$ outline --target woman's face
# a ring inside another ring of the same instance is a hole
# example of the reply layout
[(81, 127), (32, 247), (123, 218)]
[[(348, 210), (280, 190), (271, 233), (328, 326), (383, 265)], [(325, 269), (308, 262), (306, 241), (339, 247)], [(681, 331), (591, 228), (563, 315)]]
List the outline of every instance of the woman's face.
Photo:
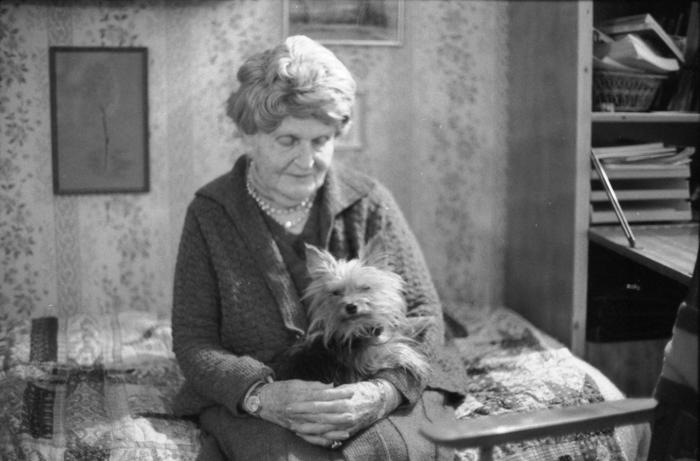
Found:
[(263, 196), (281, 207), (293, 206), (308, 198), (320, 188), (333, 158), (335, 130), (333, 126), (327, 125), (314, 118), (302, 119), (287, 116), (276, 130), (270, 133), (259, 132), (252, 135), (245, 135), (244, 139), (249, 147), (253, 162), (251, 177), (253, 184)]

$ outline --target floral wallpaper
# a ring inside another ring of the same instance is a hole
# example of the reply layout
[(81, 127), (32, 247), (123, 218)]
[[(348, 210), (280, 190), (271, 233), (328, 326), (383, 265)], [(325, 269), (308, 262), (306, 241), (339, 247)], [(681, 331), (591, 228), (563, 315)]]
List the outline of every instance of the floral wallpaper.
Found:
[[(415, 32), (427, 46), (420, 49), (419, 61), (428, 69), (440, 69), (437, 79), (422, 72), (418, 74), (419, 83), (415, 87), (420, 89), (423, 79), (427, 87), (434, 86), (434, 93), (416, 93), (421, 102), (417, 105), (426, 115), (419, 123), (426, 134), (427, 147), (416, 152), (419, 162), (429, 165), (431, 181), (422, 185), (429, 191), (432, 183), (438, 185), (434, 199), (435, 219), (418, 222), (419, 233), (429, 235), (431, 231), (441, 236), (435, 241), (443, 261), (433, 261), (433, 273), (443, 297), (478, 304), (500, 304), (501, 300), (505, 221), (505, 161), (506, 145), (505, 126), (507, 49), (506, 36), (499, 31), (507, 30), (507, 11), (504, 2), (470, 2), (444, 2), (425, 8)], [(438, 23), (442, 27), (429, 27)]]
[[(185, 209), (197, 187), (229, 169), (242, 150), (234, 128), (224, 113), (224, 101), (235, 86), (235, 71), (247, 55), (282, 39), (282, 0), (190, 1), (75, 1), (2, 2), (0, 11), (0, 321), (17, 320), (46, 313), (110, 312), (136, 308), (166, 315), (170, 309), (173, 267)], [(394, 192), (420, 242), (443, 300), (478, 305), (501, 303), (505, 201), (505, 116), (507, 3), (484, 1), (417, 0), (405, 2), (405, 43), (397, 47), (331, 46), (356, 76), (362, 96), (358, 125), (361, 132), (362, 148), (338, 153), (336, 158), (378, 176)], [(55, 196), (52, 187), (51, 138), (48, 50), (50, 46), (146, 46), (149, 54), (149, 136), (151, 191), (144, 194)]]
[(32, 313), (36, 305), (48, 296), (50, 290), (42, 283), (38, 250), (43, 229), (32, 206), (34, 184), (40, 180), (32, 168), (28, 168), (34, 139), (42, 127), (43, 119), (35, 97), (27, 90), (30, 85), (31, 62), (36, 56), (27, 46), (27, 38), (20, 33), (16, 12), (9, 6), (0, 6), (0, 41), (2, 57), (0, 64), (2, 91), (0, 95), (0, 132), (2, 137), (0, 163), (0, 264), (2, 270), (2, 290), (0, 294), (0, 322), (10, 317), (26, 317)]

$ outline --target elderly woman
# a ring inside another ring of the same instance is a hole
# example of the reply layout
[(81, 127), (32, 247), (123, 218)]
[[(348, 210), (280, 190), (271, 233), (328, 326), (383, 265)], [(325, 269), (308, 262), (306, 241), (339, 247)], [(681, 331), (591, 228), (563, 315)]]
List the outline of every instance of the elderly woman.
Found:
[[(232, 170), (198, 190), (187, 211), (177, 259), (172, 320), (175, 353), (186, 381), (175, 401), (178, 414), (198, 416), (207, 441), (202, 459), (210, 459), (217, 446), (225, 458), (246, 460), (281, 459), (451, 459), (451, 452), (432, 445), (417, 432), (423, 420), (450, 415), (448, 379), (422, 385), (402, 370), (383, 370), (370, 381), (335, 386), (318, 382), (274, 379), (280, 355), (304, 335), (307, 325), (305, 301), (300, 298), (309, 281), (304, 252), (305, 242), (328, 250), (336, 257), (353, 258), (375, 234), (381, 234), (393, 266), (406, 282), (405, 293), (409, 316), (432, 316), (436, 322), (422, 337), (422, 348), (432, 356), (443, 344), (444, 327), (441, 307), (419, 247), (390, 193), (378, 182), (363, 174), (333, 165), (334, 141), (350, 127), (356, 85), (348, 70), (331, 51), (304, 36), (296, 36), (247, 60), (238, 72), (239, 88), (228, 100), (228, 113), (241, 133), (247, 150), (236, 162)], [(448, 376), (437, 369), (434, 376)]]

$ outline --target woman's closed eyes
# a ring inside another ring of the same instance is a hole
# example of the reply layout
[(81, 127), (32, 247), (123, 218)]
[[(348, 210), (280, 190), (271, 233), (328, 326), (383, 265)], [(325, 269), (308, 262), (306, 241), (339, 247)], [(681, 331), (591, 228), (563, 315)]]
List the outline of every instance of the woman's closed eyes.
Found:
[[(284, 147), (294, 147), (300, 142), (300, 138), (293, 135), (283, 135), (276, 138), (277, 142)], [(312, 147), (317, 150), (323, 147), (327, 143), (331, 140), (331, 136), (321, 136), (311, 140)]]

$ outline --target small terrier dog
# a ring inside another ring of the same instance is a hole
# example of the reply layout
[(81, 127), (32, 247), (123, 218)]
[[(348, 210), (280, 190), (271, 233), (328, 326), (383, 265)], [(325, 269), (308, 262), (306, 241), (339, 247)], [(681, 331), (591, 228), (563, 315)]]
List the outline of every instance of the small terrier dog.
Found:
[(367, 379), (384, 369), (405, 369), (421, 382), (426, 380), (430, 372), (430, 366), (424, 354), (419, 351), (416, 340), (432, 320), (425, 317), (407, 317), (405, 300), (402, 291), (404, 282), (400, 276), (388, 269), (381, 239), (375, 238), (370, 241), (357, 259), (336, 259), (328, 252), (306, 244), (306, 258), (311, 281), (304, 294), (304, 299), (309, 299), (309, 326), (305, 338), (289, 350), (282, 364), (281, 375), (291, 378), (314, 380), (338, 385)]

